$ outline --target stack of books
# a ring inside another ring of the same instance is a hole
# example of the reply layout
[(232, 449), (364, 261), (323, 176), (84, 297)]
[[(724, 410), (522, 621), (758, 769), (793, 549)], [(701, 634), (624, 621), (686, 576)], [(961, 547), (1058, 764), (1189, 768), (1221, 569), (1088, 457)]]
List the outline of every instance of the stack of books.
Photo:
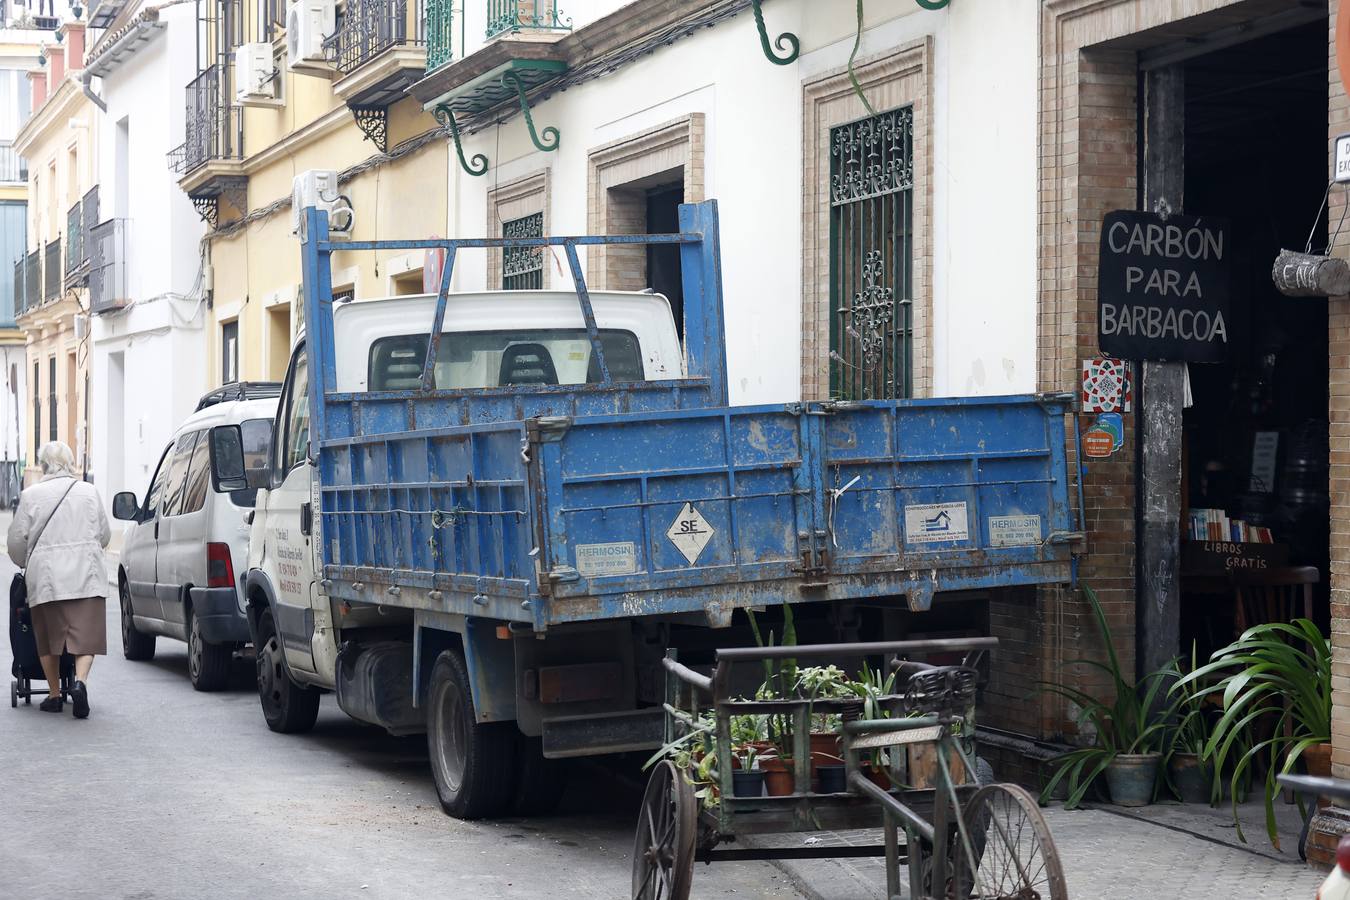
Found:
[(1189, 539), (1197, 541), (1217, 541), (1239, 543), (1273, 543), (1273, 538), (1269, 528), (1252, 525), (1239, 519), (1231, 519), (1224, 510), (1218, 509), (1192, 508), (1189, 512)]

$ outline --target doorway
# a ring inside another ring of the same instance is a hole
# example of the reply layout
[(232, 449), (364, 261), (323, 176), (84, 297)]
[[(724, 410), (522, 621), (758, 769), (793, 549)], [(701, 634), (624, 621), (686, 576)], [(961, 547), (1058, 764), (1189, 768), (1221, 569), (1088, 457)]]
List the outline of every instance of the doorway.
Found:
[(1245, 611), (1238, 586), (1296, 570), (1317, 581), (1307, 590), (1312, 600), (1270, 615), (1304, 615), (1308, 608), (1322, 629), (1329, 629), (1328, 322), (1326, 299), (1283, 297), (1271, 283), (1271, 265), (1281, 248), (1303, 250), (1310, 235), (1315, 253), (1326, 244), (1327, 220), (1318, 208), (1327, 183), (1327, 25), (1324, 19), (1194, 58), (1185, 64), (1184, 208), (1188, 214), (1227, 218), (1232, 236), (1229, 351), (1225, 362), (1189, 365), (1190, 404), (1183, 412), (1180, 585), (1180, 653), (1188, 659), (1193, 645), (1201, 658), (1232, 640), (1244, 625), (1256, 624)]

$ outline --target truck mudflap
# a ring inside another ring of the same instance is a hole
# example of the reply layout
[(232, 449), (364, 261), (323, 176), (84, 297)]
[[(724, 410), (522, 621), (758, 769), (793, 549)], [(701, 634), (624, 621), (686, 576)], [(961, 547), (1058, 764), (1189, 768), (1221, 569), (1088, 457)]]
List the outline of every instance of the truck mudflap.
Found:
[(713, 624), (724, 624), (735, 607), (779, 602), (906, 595), (913, 609), (927, 608), (936, 591), (1067, 581), (1076, 533), (1067, 469), (1065, 416), (1071, 399), (1063, 395), (802, 404), (536, 420), (529, 428), (540, 540), (540, 588), (549, 598), (549, 621), (704, 610)]

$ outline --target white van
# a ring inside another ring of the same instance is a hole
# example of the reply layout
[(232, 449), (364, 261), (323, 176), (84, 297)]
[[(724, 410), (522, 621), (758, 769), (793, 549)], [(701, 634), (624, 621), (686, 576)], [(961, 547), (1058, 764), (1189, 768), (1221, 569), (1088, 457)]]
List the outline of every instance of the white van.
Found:
[(242, 584), (248, 558), (249, 518), (257, 494), (252, 489), (221, 493), (213, 490), (207, 435), (214, 425), (239, 425), (249, 467), (266, 467), (280, 384), (269, 382), (231, 383), (203, 397), (195, 413), (183, 422), (163, 454), (142, 503), (133, 492), (121, 492), (113, 498), (113, 517), (132, 523), (125, 533), (118, 578), (124, 656), (131, 660), (150, 660), (153, 656), (158, 635), (186, 641), (189, 646), (189, 676), (195, 689), (208, 692), (225, 687), (233, 652), (250, 641)]

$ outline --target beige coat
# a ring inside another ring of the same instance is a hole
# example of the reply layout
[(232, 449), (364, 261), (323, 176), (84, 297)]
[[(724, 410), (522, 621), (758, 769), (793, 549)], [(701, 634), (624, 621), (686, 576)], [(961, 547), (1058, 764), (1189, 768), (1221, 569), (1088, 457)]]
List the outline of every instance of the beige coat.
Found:
[[(78, 480), (53, 514), (53, 510), (73, 479), (67, 475), (48, 475), (36, 484), (24, 489), (7, 536), (8, 552), (14, 563), (25, 570), (29, 605), (34, 606), (53, 601), (108, 596), (108, 581), (103, 549), (109, 543), (111, 531), (101, 498), (92, 484)], [(50, 515), (51, 517), (30, 557), (31, 544)]]

